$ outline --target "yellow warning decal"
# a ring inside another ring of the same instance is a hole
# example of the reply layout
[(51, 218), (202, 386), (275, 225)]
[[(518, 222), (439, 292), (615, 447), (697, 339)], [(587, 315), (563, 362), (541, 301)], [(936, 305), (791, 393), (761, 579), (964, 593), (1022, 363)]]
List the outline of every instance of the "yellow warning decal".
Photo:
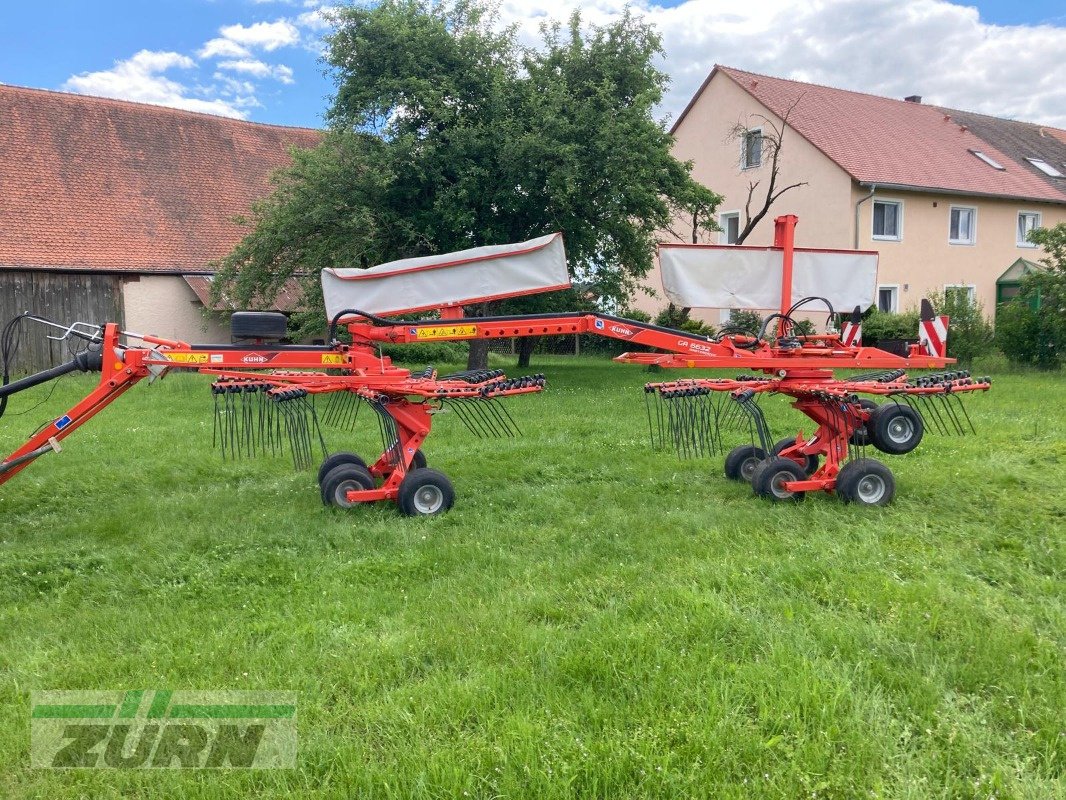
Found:
[(193, 364), (208, 363), (209, 357), (209, 353), (193, 352), (188, 353), (167, 353), (166, 358), (171, 361), (181, 363), (188, 363)]
[(340, 354), (323, 354), (321, 357), (321, 364), (327, 364), (340, 365), (344, 364), (344, 356)]
[(420, 340), (437, 339), (471, 338), (477, 335), (477, 325), (465, 325), (463, 326), (445, 326), (417, 328), (416, 338)]

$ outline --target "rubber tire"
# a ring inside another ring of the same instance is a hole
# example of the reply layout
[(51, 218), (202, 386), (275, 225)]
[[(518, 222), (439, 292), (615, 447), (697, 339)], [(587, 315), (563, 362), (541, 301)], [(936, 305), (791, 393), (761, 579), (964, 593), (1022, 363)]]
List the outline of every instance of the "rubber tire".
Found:
[[(849, 439), (850, 444), (861, 447), (870, 445), (869, 435), (865, 424), (854, 430)], [(879, 407), (875, 401), (865, 398), (860, 398), (858, 404), (861, 408), (872, 411)]]
[[(872, 412), (867, 427), (871, 443), (880, 451), (887, 454), (898, 455), (909, 453), (919, 445), (924, 435), (924, 423), (921, 416), (910, 406), (889, 402), (880, 406)], [(907, 434), (906, 438), (901, 438), (901, 432)]]
[[(851, 461), (843, 466), (838, 474), (835, 491), (843, 502), (869, 506), (885, 506), (891, 502), (895, 494), (895, 480), (889, 468), (877, 460), (864, 458)], [(878, 494), (878, 482), (881, 486)]]
[[(805, 463), (801, 465), (804, 469), (807, 476), (814, 474), (820, 466), (820, 459), (818, 455), (812, 454), (803, 456)], [(775, 456), (780, 454), (782, 450), (786, 449), (796, 443), (796, 437), (792, 437), (783, 439), (775, 444), (772, 452)]]
[(317, 482), (321, 488), (325, 477), (333, 468), (342, 464), (354, 464), (365, 468), (368, 466), (364, 460), (355, 453), (343, 451), (339, 451), (328, 456), (322, 463), (318, 471)]
[(764, 450), (753, 445), (742, 445), (733, 449), (726, 457), (724, 463), (725, 476), (732, 480), (750, 483), (753, 472), (760, 462), (766, 459), (767, 455)]
[(347, 500), (344, 495), (347, 491), (354, 490), (374, 489), (375, 485), (374, 479), (366, 467), (348, 463), (344, 463), (336, 466), (325, 475), (321, 488), (321, 497), (324, 505), (345, 509), (349, 509), (355, 505)]
[(407, 516), (431, 516), (444, 513), (454, 505), (454, 489), (449, 479), (441, 472), (427, 468), (421, 468), (409, 472), (400, 483), (397, 500), (400, 512)]
[(779, 502), (802, 502), (806, 496), (806, 492), (789, 492), (780, 488), (778, 484), (785, 481), (798, 480), (806, 480), (807, 476), (800, 465), (791, 459), (779, 456), (775, 456), (758, 464), (752, 478), (752, 487), (755, 494)]
[(421, 449), (417, 449), (413, 456), (411, 464), (411, 469), (423, 469), (427, 467), (428, 463), (426, 456)]

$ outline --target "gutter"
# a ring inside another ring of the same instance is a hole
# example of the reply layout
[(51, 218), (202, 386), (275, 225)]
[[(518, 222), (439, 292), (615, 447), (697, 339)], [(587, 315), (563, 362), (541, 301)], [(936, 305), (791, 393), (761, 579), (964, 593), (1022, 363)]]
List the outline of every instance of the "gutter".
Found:
[[(971, 197), (978, 197), (1008, 201), (1021, 201), (1029, 203), (1039, 203), (1051, 205), (1066, 205), (1066, 196), (1059, 198), (1037, 197), (996, 193), (971, 191), (936, 187), (901, 184), (857, 182), (860, 187), (870, 187), (872, 192), (878, 189), (893, 191), (904, 191), (925, 194), (940, 194), (952, 196)], [(863, 202), (869, 198), (863, 198)]]
[(873, 198), (877, 190), (877, 184), (870, 184), (870, 194), (855, 203), (854, 230), (854, 242), (853, 246), (855, 250), (859, 250), (859, 236), (860, 214), (860, 207), (865, 203)]

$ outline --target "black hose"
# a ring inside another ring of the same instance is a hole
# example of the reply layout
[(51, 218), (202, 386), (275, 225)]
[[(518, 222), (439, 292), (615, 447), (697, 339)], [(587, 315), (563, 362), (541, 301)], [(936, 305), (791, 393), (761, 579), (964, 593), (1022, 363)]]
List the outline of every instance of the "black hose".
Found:
[(390, 326), (395, 323), (388, 319), (355, 309), (344, 309), (333, 316), (330, 323), (328, 334), (328, 343), (333, 344), (336, 340), (336, 330), (340, 319), (345, 316), (352, 315), (362, 317), (376, 325), (383, 325)]

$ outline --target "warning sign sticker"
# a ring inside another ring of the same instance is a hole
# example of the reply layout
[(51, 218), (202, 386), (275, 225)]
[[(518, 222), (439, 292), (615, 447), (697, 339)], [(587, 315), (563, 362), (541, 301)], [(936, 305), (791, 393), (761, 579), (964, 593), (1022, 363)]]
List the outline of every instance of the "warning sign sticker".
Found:
[(457, 325), (455, 326), (439, 326), (418, 328), (416, 338), (420, 340), (439, 339), (471, 338), (477, 335), (477, 325)]
[(185, 353), (167, 353), (166, 358), (172, 362), (193, 364), (208, 363), (210, 354), (202, 352), (189, 352)]

